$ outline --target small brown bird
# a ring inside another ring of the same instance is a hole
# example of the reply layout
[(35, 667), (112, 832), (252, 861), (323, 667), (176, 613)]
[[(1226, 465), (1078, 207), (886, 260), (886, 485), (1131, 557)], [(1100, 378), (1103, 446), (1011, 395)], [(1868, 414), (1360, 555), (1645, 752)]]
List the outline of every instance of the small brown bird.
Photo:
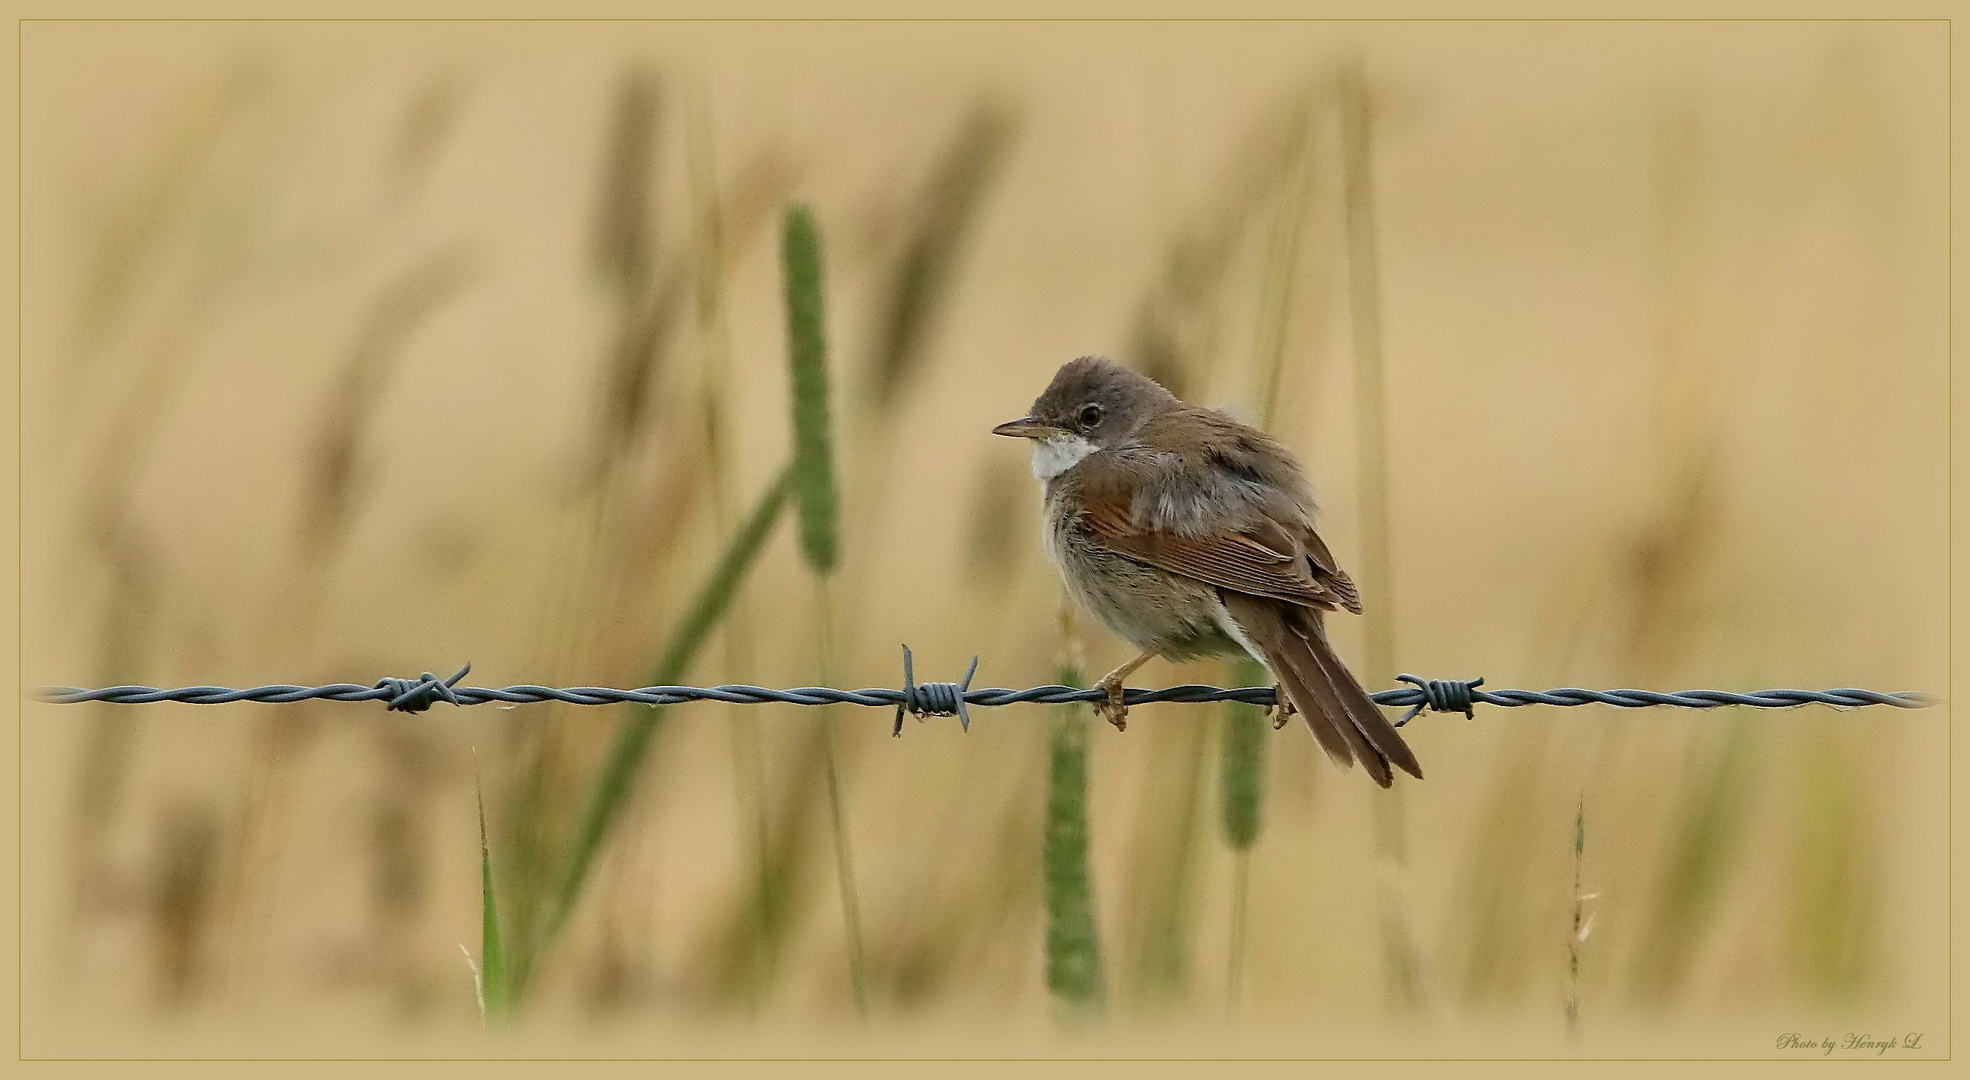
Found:
[(1109, 697), (1096, 708), (1120, 729), (1125, 726), (1124, 679), (1154, 656), (1176, 659), (1245, 652), (1267, 665), (1282, 689), (1278, 725), (1297, 710), (1327, 754), (1345, 768), (1358, 759), (1380, 786), (1391, 786), (1391, 764), (1420, 779), (1423, 775), (1414, 754), (1331, 648), (1323, 628), (1324, 613), (1337, 607), (1360, 613), (1358, 592), (1313, 528), (1311, 492), (1293, 455), (1272, 437), (1218, 411), (1186, 404), (1152, 380), (1101, 357), (1088, 356), (1064, 364), (1027, 416), (995, 427), (994, 434), (1035, 439), (1033, 471), (1045, 484), (1045, 546), (1075, 599), (1143, 653), (1096, 683)]

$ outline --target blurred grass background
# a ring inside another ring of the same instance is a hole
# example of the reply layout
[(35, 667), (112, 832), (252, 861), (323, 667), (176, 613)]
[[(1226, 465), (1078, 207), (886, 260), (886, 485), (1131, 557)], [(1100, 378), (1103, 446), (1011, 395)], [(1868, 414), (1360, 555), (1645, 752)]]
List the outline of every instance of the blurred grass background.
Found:
[[(1024, 448), (989, 438), (1071, 356), (1103, 351), (1277, 431), (1309, 464), (1331, 542), (1382, 614), (1333, 628), (1372, 688), (1398, 669), (1505, 685), (1944, 688), (1946, 289), (1942, 29), (1926, 25), (377, 26), (32, 24), (25, 35), (27, 681), (92, 685), (360, 681), (472, 663), (475, 683), (896, 685), (901, 641), (925, 678), (955, 678), (976, 651), (982, 685), (1022, 686), (1106, 670), (1125, 650), (1096, 625), (1064, 630)], [(1367, 1016), (1426, 1026), (1502, 1016), (1555, 1026), (1918, 1001), (1941, 983), (1942, 714), (1493, 712), (1410, 727), (1430, 779), (1390, 796), (1327, 766), (1297, 723), (1278, 733), (1237, 709), (1144, 708), (1126, 735), (1038, 706), (889, 731), (883, 713), (691, 704), (656, 713), (539, 706), (397, 715), (324, 705), (27, 708), (28, 968), (35, 1008), (114, 1020), (345, 1007), (411, 1026), (470, 1027), (477, 968), (488, 1012), (784, 1025), (947, 1018), (1341, 1029)], [(1251, 680), (1232, 665), (1154, 663), (1138, 682)]]

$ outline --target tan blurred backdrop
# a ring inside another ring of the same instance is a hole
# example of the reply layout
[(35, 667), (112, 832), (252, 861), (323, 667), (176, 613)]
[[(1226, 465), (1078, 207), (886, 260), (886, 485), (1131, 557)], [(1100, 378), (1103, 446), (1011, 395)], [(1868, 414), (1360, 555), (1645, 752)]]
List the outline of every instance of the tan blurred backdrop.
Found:
[[(822, 229), (844, 528), (825, 673), (814, 598), (789, 516), (685, 682), (896, 686), (905, 642), (922, 678), (955, 678), (977, 652), (982, 686), (1052, 683), (1067, 649), (1024, 450), (986, 432), (1024, 409), (1059, 362), (1098, 351), (1155, 372), (1187, 396), (1257, 416), (1276, 369), (1275, 427), (1307, 463), (1342, 561), (1361, 565), (1360, 365), (1386, 381), (1393, 668), (1497, 686), (1945, 689), (1946, 33), (1941, 24), (865, 25), (861, 24), (28, 24), (23, 52), (26, 677), (30, 685), (356, 683), (473, 663), (472, 684), (642, 685), (740, 518), (785, 462), (791, 442), (777, 228), (788, 201), (811, 204)], [(1584, 1038), (1658, 1022), (1742, 1023), (1742, 1054), (1765, 1054), (1791, 1017), (1943, 1032), (1945, 712), (1481, 710), (1410, 727), (1430, 779), (1390, 795), (1330, 768), (1298, 725), (1268, 736), (1262, 832), (1251, 854), (1240, 992), (1229, 993), (1234, 865), (1218, 826), (1219, 707), (1142, 707), (1126, 734), (1089, 728), (1091, 864), (1107, 1029), (1284, 1031), (1300, 1052), (1390, 1052), (1350, 1042), (1363, 1023), (1452, 1032), (1499, 1021)], [(139, 1047), (187, 1025), (319, 1016), (331, 1031), (472, 1031), (481, 907), (476, 777), (497, 872), (552, 856), (624, 712), (536, 705), (387, 715), (376, 705), (27, 706), (24, 755), (27, 1028), (90, 1029), (46, 1048)], [(882, 1027), (1051, 1029), (1041, 865), (1052, 710), (1017, 706), (890, 732), (882, 710), (832, 711), (853, 892), (841, 890), (814, 709), (699, 704), (671, 710), (566, 934), (540, 959), (520, 1022), (845, 1031), (858, 1023), (850, 960), (864, 971), (863, 1012)], [(1362, 240), (1342, 121), (1357, 74), (1369, 130), (1380, 359), (1360, 347)], [(1229, 667), (1156, 663), (1136, 684), (1227, 680)], [(1080, 627), (1090, 670), (1126, 658), (1113, 637)], [(1360, 619), (1338, 624), (1345, 654), (1362, 662)]]

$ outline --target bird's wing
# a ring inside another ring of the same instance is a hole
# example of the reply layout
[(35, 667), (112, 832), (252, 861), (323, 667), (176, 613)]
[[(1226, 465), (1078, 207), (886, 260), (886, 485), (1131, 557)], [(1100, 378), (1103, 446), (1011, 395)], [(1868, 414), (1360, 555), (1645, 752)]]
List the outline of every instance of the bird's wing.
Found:
[(1239, 531), (1228, 530), (1197, 537), (1139, 526), (1124, 505), (1104, 500), (1085, 503), (1083, 522), (1089, 542), (1140, 562), (1232, 591), (1324, 608), (1341, 607), (1358, 614), (1361, 609), (1356, 588), (1311, 528), (1289, 526), (1263, 516)]

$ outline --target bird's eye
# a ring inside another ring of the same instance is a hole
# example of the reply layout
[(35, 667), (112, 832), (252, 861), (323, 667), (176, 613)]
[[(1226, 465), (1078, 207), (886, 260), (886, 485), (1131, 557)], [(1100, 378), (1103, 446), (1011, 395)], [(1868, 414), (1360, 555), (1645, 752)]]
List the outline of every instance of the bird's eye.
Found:
[(1104, 411), (1100, 405), (1091, 403), (1084, 406), (1078, 414), (1078, 420), (1081, 427), (1086, 428), (1092, 428), (1099, 424), (1103, 417)]

